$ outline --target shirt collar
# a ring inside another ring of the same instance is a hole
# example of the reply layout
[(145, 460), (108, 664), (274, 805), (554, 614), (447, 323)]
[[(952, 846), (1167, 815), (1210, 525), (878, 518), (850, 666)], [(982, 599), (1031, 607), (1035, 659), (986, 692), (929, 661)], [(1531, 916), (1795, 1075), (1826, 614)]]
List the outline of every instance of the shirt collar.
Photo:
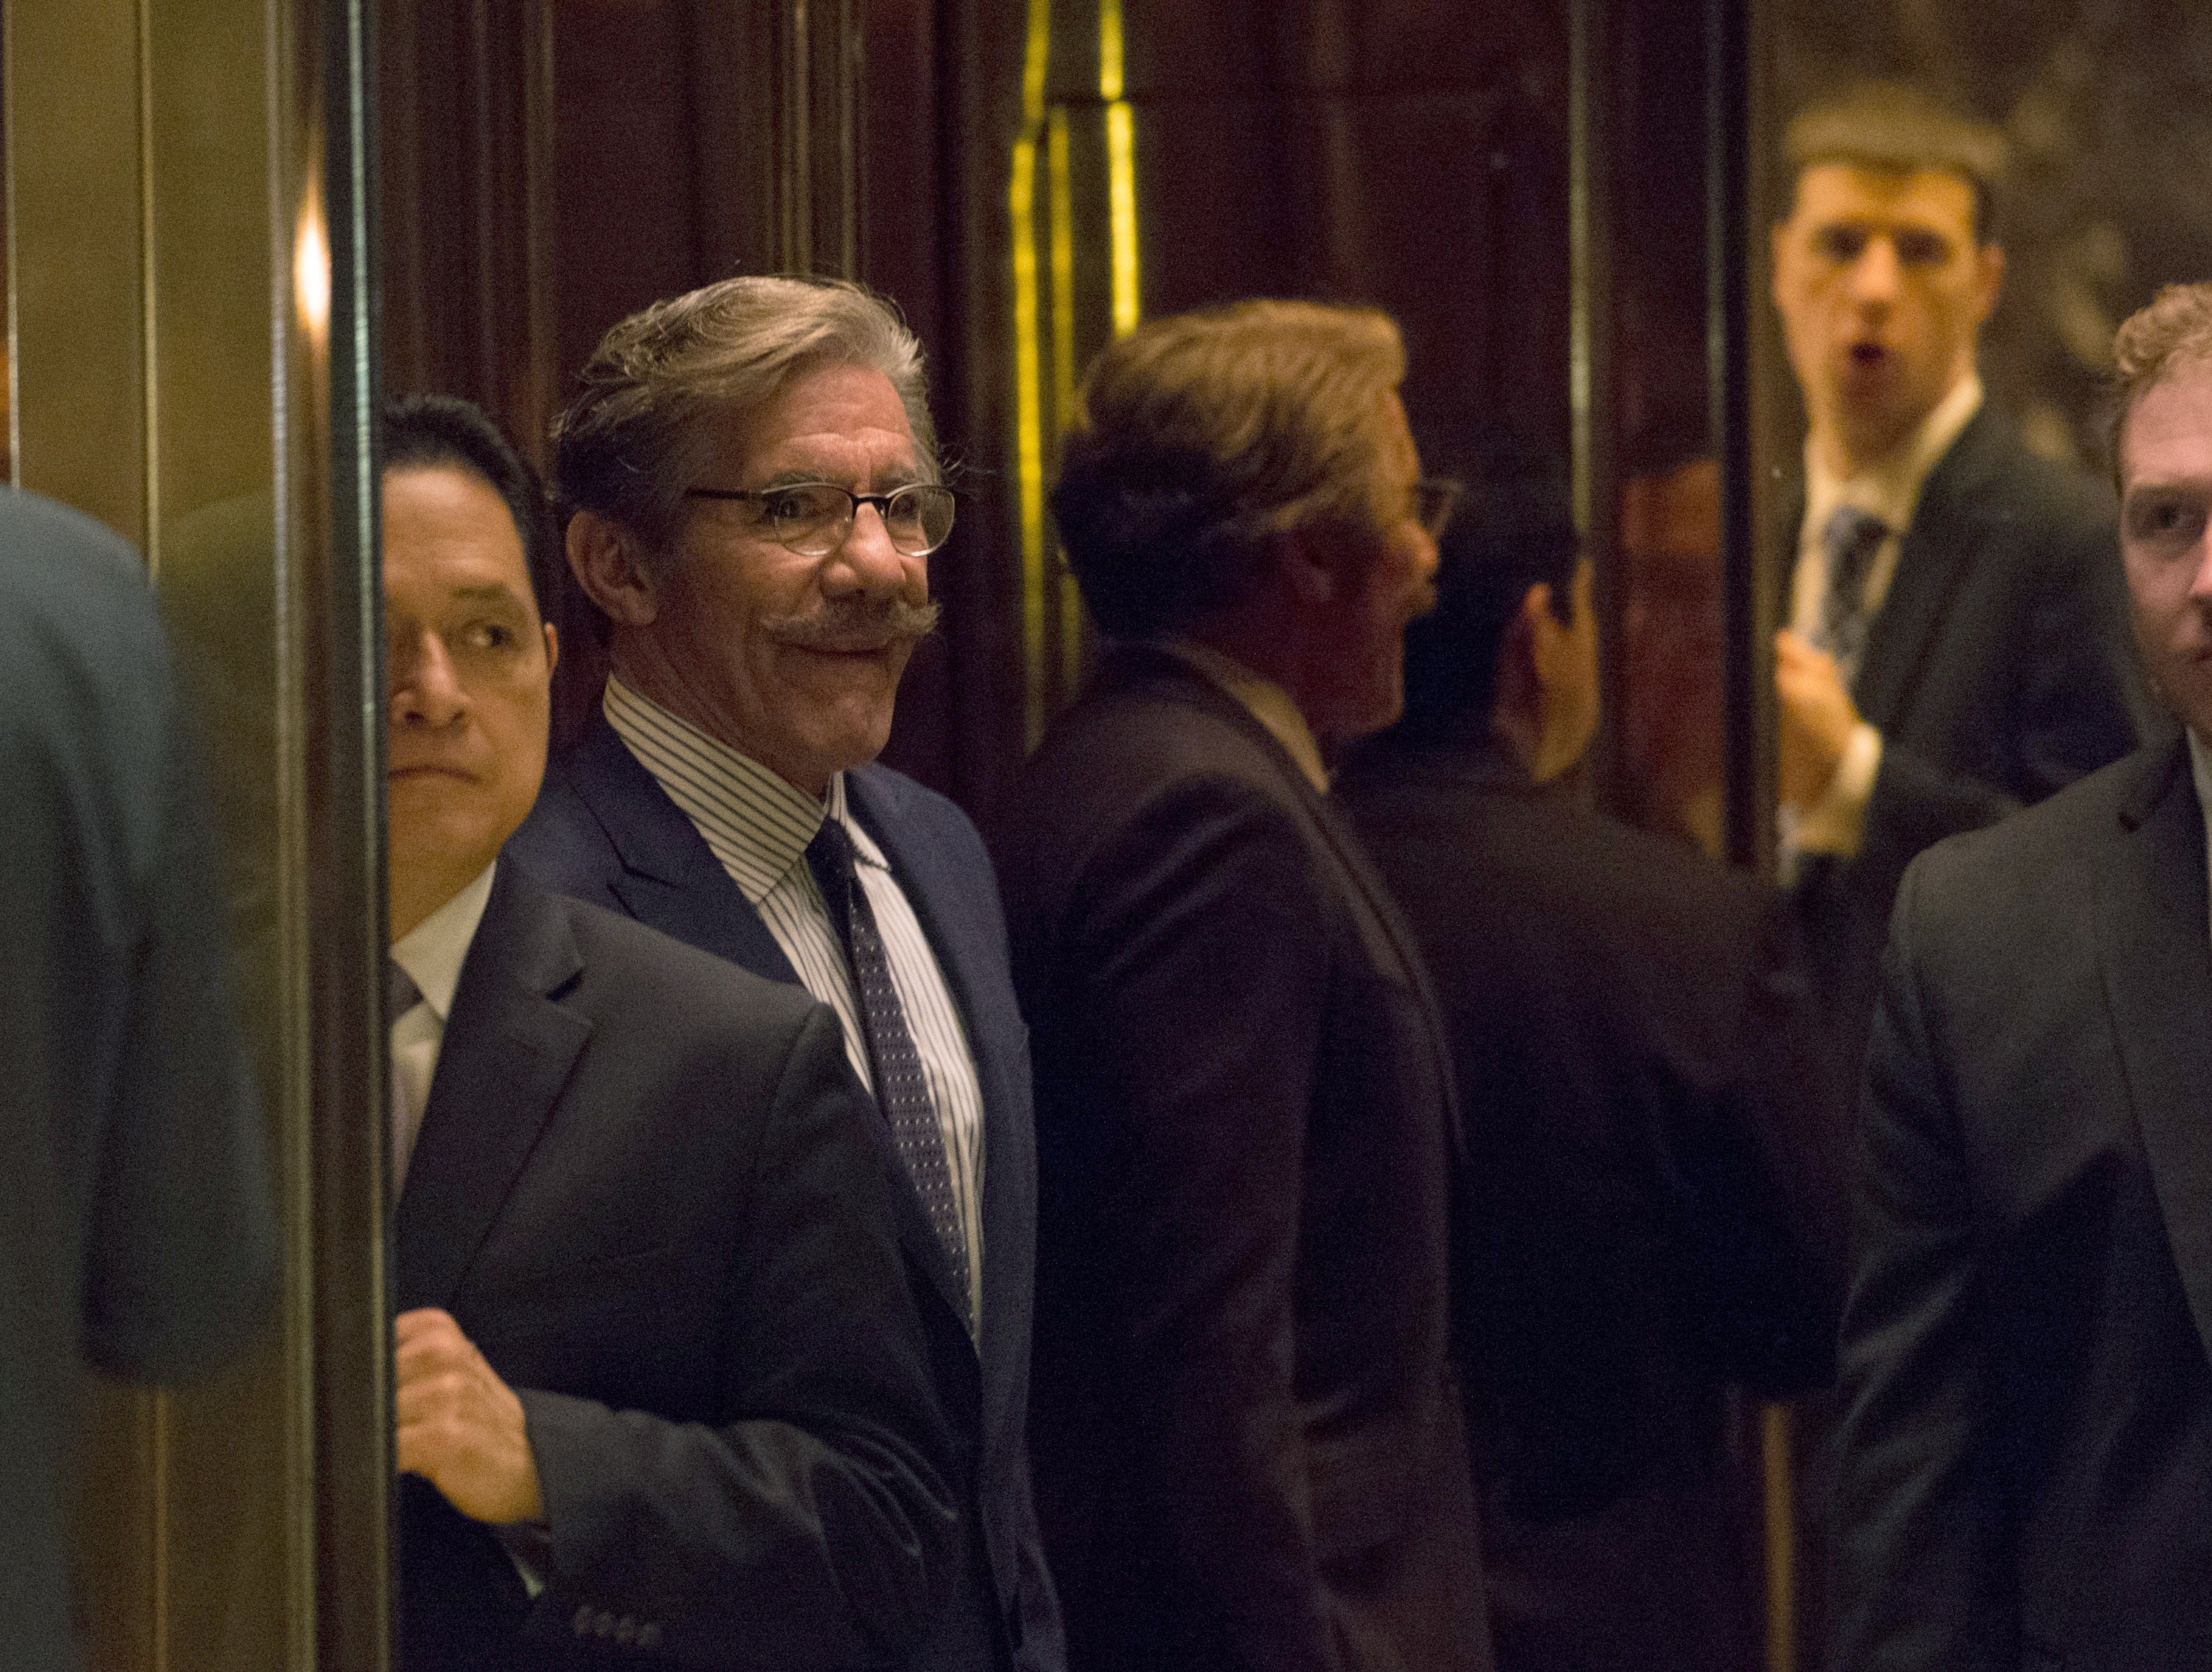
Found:
[(611, 727), (692, 823), (751, 905), (757, 907), (799, 864), (825, 817), (836, 818), (851, 836), (859, 860), (888, 871), (886, 857), (849, 812), (844, 773), (833, 774), (823, 797), (817, 798), (610, 675), (602, 707)]
[(1903, 446), (1850, 478), (1838, 478), (1829, 471), (1809, 437), (1806, 444), (1807, 529), (1822, 530), (1838, 507), (1846, 504), (1881, 519), (1893, 532), (1900, 532), (1909, 526), (1926, 479), (1983, 405), (1985, 389), (1978, 374), (1970, 372), (1937, 404)]
[(496, 860), (467, 885), (393, 944), (389, 953), (409, 976), (442, 1024), (447, 1020), (465, 958), (489, 900), (496, 867)]
[(1329, 775), (1311, 730), (1292, 698), (1280, 687), (1213, 648), (1176, 634), (1153, 641), (1153, 647), (1192, 667), (1246, 709), (1261, 726), (1282, 745), (1319, 793), (1328, 794)]

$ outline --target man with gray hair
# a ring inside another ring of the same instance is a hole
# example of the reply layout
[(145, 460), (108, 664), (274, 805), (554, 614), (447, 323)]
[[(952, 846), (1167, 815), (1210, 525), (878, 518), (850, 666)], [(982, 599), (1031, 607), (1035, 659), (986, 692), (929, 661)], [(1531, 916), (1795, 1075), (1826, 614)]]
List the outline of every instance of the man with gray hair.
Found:
[(1854, 1282), (1844, 1319), (1835, 1540), (1838, 1672), (2118, 1672), (2212, 1662), (2212, 954), (2206, 847), (2212, 792), (2212, 284), (2172, 288), (2120, 328), (2115, 447), (2124, 573), (2144, 665), (2185, 735), (2147, 747), (1994, 829), (1944, 841), (1915, 860), (1899, 891), (1868, 1063)]
[(1324, 749), (1388, 725), (1401, 708), (1404, 626), (1427, 605), (1451, 485), (1424, 479), (1398, 392), (1406, 362), (1396, 325), (1372, 310), (1252, 301), (1151, 322), (1107, 350), (1087, 374), (1053, 502), (1063, 539), (1092, 616), (1120, 643), (1031, 762), (1000, 842), (1024, 1006), (1036, 1034), (1041, 1195), (1036, 1438), (1041, 1511), (1067, 1610), (1070, 1663), (1085, 1672), (1468, 1672), (1492, 1664), (1462, 1416), (1447, 1355), (1447, 1201), (1455, 1129), (1447, 1049), (1415, 940), (1328, 793)]
[(801, 986), (838, 1012), (848, 1058), (882, 1115), (875, 1133), (893, 1164), (903, 1248), (928, 1332), (939, 1400), (962, 1438), (963, 1547), (908, 1667), (1058, 1672), (1064, 1663), (1059, 1608), (1035, 1528), (1025, 1438), (1036, 1202), (1027, 1039), (1012, 994), (1000, 903), (980, 837), (953, 804), (879, 764), (902, 671), (933, 622), (927, 562), (951, 532), (955, 504), (936, 456), (919, 344), (883, 300), (844, 283), (747, 276), (649, 307), (611, 330), (582, 373), (583, 391), (555, 426), (555, 472), (571, 570), (604, 626), (611, 668), (601, 708), (556, 767), (511, 852), (548, 882), (771, 979)]

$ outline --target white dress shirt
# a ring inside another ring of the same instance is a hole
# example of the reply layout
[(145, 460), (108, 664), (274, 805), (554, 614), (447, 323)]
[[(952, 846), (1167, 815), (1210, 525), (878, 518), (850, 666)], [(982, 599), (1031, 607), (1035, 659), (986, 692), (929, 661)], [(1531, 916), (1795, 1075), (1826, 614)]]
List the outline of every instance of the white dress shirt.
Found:
[[(1980, 409), (1985, 394), (1979, 377), (1971, 373), (1949, 392), (1899, 450), (1848, 479), (1832, 474), (1809, 438), (1806, 448), (1807, 501), (1792, 587), (1790, 624), (1799, 635), (1811, 639), (1818, 631), (1829, 581), (1823, 532), (1837, 509), (1848, 505), (1881, 520), (1890, 530), (1870, 562), (1861, 601), (1868, 622), (1878, 616), (1895, 576), (1903, 543), (1927, 478)], [(1789, 845), (1798, 853), (1851, 856), (1857, 852), (1881, 760), (1883, 740), (1875, 727), (1862, 720), (1820, 802), (1801, 818), (1785, 821)]]
[(392, 946), (389, 953), (413, 982), (422, 998), (404, 1013), (391, 1019), (392, 1070), (396, 1091), (392, 1144), (393, 1195), (398, 1197), (423, 1116), (462, 967), (489, 901), (497, 861)]
[(1330, 792), (1330, 778), (1318, 745), (1297, 702), (1283, 689), (1218, 650), (1179, 635), (1152, 641), (1153, 647), (1192, 667), (1243, 707), (1283, 746), (1318, 793), (1325, 796)]
[(944, 1141), (957, 1208), (968, 1241), (971, 1316), (982, 1317), (981, 1189), (984, 1161), (981, 1092), (975, 1061), (949, 984), (913, 909), (877, 843), (848, 812), (842, 774), (834, 775), (819, 800), (610, 677), (603, 705), (611, 727), (693, 824), (763, 921), (811, 994), (835, 1009), (842, 1027), (848, 1059), (863, 1085), (873, 1089), (866, 1037), (846, 955), (805, 854), (825, 816), (842, 824), (855, 848), (855, 870), (883, 939), (895, 988), (920, 1056)]

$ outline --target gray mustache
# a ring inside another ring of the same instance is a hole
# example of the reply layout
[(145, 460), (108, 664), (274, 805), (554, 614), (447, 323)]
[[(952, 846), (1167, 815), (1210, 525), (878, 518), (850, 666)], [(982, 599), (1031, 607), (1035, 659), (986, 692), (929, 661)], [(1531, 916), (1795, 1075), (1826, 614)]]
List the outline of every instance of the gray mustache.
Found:
[(936, 629), (941, 608), (934, 600), (921, 605), (896, 599), (879, 602), (833, 604), (807, 613), (767, 619), (762, 626), (777, 641), (800, 648), (834, 651), (879, 648), (895, 643), (917, 641)]

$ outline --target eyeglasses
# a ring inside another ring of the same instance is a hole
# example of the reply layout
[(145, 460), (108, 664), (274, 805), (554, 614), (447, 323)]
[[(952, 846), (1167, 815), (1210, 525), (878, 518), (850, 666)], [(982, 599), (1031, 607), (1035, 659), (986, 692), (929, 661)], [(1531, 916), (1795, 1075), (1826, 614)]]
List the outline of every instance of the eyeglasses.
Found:
[(956, 496), (953, 490), (939, 484), (912, 483), (883, 495), (858, 494), (830, 483), (805, 483), (762, 489), (689, 489), (686, 496), (756, 503), (763, 532), (795, 555), (822, 557), (839, 549), (848, 537), (860, 506), (876, 508), (895, 550), (908, 556), (924, 556), (945, 544), (955, 520)]
[(1423, 478), (1415, 483), (1411, 491), (1411, 508), (1415, 520), (1431, 539), (1441, 538), (1463, 491), (1463, 483), (1453, 478)]

